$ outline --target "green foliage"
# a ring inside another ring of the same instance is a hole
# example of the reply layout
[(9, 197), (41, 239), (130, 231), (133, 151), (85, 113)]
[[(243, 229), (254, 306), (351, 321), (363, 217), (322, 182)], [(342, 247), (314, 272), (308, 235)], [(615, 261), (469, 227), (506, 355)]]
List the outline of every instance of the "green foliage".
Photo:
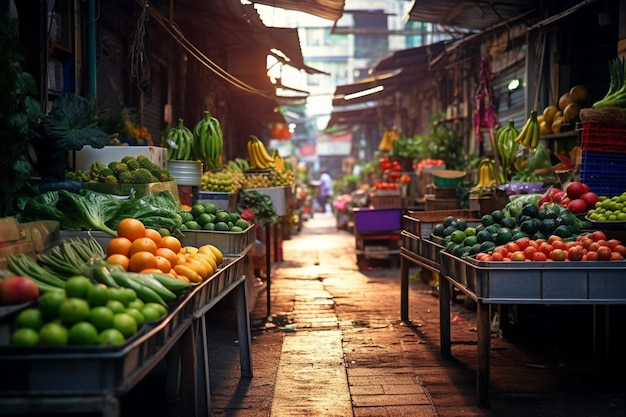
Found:
[(241, 212), (248, 207), (254, 214), (255, 222), (261, 227), (262, 227), (269, 223), (276, 223), (278, 219), (273, 202), (267, 194), (260, 193), (252, 189), (243, 189), (240, 193), (239, 200), (237, 206), (237, 211)]
[(32, 130), (42, 113), (35, 81), (31, 74), (23, 71), (21, 65), (23, 58), (20, 53), (22, 47), (19, 41), (17, 29), (17, 21), (6, 18), (0, 20), (0, 66), (3, 70), (3, 74), (0, 78), (0, 140), (0, 218), (12, 214), (17, 210), (14, 204), (18, 195), (28, 192), (32, 189), (29, 184), (32, 166), (27, 156), (28, 145), (33, 135)]

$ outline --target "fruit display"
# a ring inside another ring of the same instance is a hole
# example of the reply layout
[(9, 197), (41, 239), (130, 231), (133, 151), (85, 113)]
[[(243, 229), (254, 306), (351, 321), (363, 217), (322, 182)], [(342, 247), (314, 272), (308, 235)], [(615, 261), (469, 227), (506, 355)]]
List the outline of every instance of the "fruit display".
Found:
[(254, 135), (251, 135), (249, 140), (247, 144), (247, 148), (249, 156), (250, 166), (251, 169), (257, 169), (261, 170), (268, 169), (272, 165), (274, 165), (274, 159), (269, 153), (263, 142)]
[(565, 239), (571, 238), (580, 230), (584, 223), (565, 208), (555, 203), (545, 204), (539, 208), (535, 203), (528, 202), (523, 205), (521, 211), (517, 213), (510, 209), (496, 210), (481, 217), (479, 225), (469, 226), (466, 221), (448, 217), (443, 222), (434, 226), (432, 236), (443, 244), (446, 251), (460, 257), (475, 255), (480, 252), (487, 252), (498, 246), (524, 237), (536, 240), (541, 239), (548, 239), (552, 234)]
[(197, 151), (193, 133), (189, 128), (184, 125), (184, 119), (178, 119), (177, 125), (167, 130), (165, 134), (164, 141), (167, 147), (168, 153), (168, 160), (195, 160), (195, 158)]
[(220, 160), (223, 149), (223, 132), (219, 120), (213, 116), (209, 111), (204, 111), (203, 117), (195, 126), (193, 130), (194, 139), (195, 157), (204, 163), (205, 169), (217, 169), (220, 165)]
[(0, 281), (2, 299), (12, 303), (33, 301), (17, 313), (11, 327), (11, 344), (18, 346), (120, 346), (140, 332), (145, 323), (153, 323), (162, 319), (178, 299), (195, 285), (201, 283), (218, 272), (225, 260), (221, 251), (215, 245), (207, 244), (197, 247), (183, 246), (178, 238), (170, 235), (161, 235), (157, 230), (145, 227), (141, 221), (127, 217), (117, 225), (116, 236), (104, 248), (92, 236), (65, 239), (45, 252), (34, 256), (22, 255), (9, 255), (7, 259), (10, 275)]
[(389, 152), (392, 151), (393, 146), (394, 142), (401, 137), (395, 129), (385, 129), (381, 138), (378, 148), (379, 151)]
[(513, 173), (514, 168), (514, 164), (517, 154), (519, 146), (517, 139), (520, 133), (515, 126), (515, 122), (513, 120), (509, 120), (507, 125), (499, 127), (496, 131), (496, 145), (502, 172), (503, 175), (506, 180), (510, 179)]
[(591, 221), (596, 222), (622, 222), (626, 221), (626, 191), (621, 194), (614, 196), (603, 196), (605, 195), (598, 196), (598, 200), (593, 208), (589, 210), (586, 217)]
[(201, 191), (225, 192), (230, 193), (236, 192), (242, 188), (245, 180), (245, 177), (242, 171), (232, 169), (228, 167), (216, 172), (208, 171), (203, 172), (201, 179)]
[(538, 262), (549, 261), (622, 261), (626, 255), (626, 248), (619, 239), (608, 239), (604, 233), (600, 231), (581, 233), (572, 240), (566, 240), (557, 235), (552, 235), (547, 239), (532, 239), (525, 237), (497, 246), (488, 252), (480, 252), (476, 254), (476, 260), (486, 262), (515, 261), (534, 261)]
[(262, 173), (258, 173), (250, 172), (246, 173), (242, 183), (242, 188), (247, 189), (290, 186), (295, 183), (295, 173), (291, 170), (280, 171), (273, 167), (269, 167), (267, 171)]
[(529, 117), (520, 131), (518, 135), (515, 139), (515, 141), (526, 148), (534, 151), (539, 143), (540, 131), (540, 123), (538, 119), (537, 111), (531, 110)]
[(214, 203), (195, 203), (189, 211), (180, 211), (179, 214), (181, 216), (183, 227), (183, 232), (186, 230), (198, 230), (228, 232), (241, 232), (249, 227), (250, 223), (241, 217), (239, 213), (225, 210), (218, 210)]
[(540, 134), (543, 135), (560, 133), (563, 125), (574, 122), (579, 118), (580, 110), (589, 106), (590, 95), (587, 87), (579, 84), (573, 86), (567, 91), (560, 96), (557, 102), (546, 106), (538, 116), (538, 120), (540, 127)]
[(595, 192), (591, 191), (588, 185), (578, 181), (573, 181), (567, 185), (565, 191), (552, 187), (543, 194), (539, 201), (539, 206), (549, 203), (557, 203), (568, 209), (572, 214), (583, 214), (594, 208), (599, 199), (598, 195)]

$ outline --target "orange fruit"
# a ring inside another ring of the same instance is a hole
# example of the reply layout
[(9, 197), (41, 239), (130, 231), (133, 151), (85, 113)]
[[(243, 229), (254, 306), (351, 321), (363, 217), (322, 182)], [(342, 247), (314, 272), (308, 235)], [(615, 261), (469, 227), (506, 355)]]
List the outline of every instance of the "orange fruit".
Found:
[(146, 228), (145, 233), (145, 237), (149, 238), (154, 241), (157, 246), (157, 248), (162, 246), (161, 245), (162, 241), (162, 237), (160, 233), (155, 229), (150, 228)]
[(131, 255), (129, 262), (129, 266), (128, 270), (132, 272), (138, 272), (145, 269), (150, 268), (156, 268), (157, 266), (156, 256), (152, 253), (147, 251), (140, 251)]
[(164, 273), (166, 273), (170, 271), (172, 267), (171, 263), (170, 262), (167, 258), (157, 255), (156, 257), (157, 265), (157, 269)]
[(117, 231), (118, 237), (125, 237), (132, 241), (138, 238), (146, 236), (145, 227), (143, 223), (139, 220), (132, 218), (126, 218), (121, 220), (117, 227)]
[(179, 239), (174, 236), (164, 236), (161, 240), (161, 247), (163, 247), (171, 249), (174, 253), (178, 254), (181, 250), (182, 249), (182, 245)]
[(147, 268), (137, 272), (144, 274), (148, 274), (159, 273), (163, 273), (163, 271), (158, 268)]
[(176, 253), (170, 249), (165, 247), (161, 247), (156, 250), (156, 255), (167, 259), (170, 263), (170, 267), (172, 267), (178, 263), (178, 257)]
[(110, 255), (106, 258), (107, 262), (120, 265), (126, 270), (128, 270), (130, 260), (128, 256), (121, 254), (120, 254), (115, 253)]
[(130, 256), (132, 257), (133, 254), (142, 251), (150, 252), (155, 255), (158, 248), (156, 243), (151, 239), (147, 237), (141, 237), (136, 239), (132, 243), (130, 250)]
[(130, 254), (130, 250), (132, 242), (131, 240), (125, 237), (115, 237), (108, 243), (106, 252), (107, 256), (114, 254), (120, 254), (128, 257)]

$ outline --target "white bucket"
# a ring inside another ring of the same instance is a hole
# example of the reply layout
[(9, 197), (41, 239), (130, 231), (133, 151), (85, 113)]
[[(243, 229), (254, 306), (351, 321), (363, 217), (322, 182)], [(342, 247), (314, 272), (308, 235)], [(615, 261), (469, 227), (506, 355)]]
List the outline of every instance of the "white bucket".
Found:
[(202, 167), (202, 163), (199, 161), (177, 160), (168, 160), (167, 164), (167, 168), (178, 185), (188, 185), (197, 187), (201, 187)]

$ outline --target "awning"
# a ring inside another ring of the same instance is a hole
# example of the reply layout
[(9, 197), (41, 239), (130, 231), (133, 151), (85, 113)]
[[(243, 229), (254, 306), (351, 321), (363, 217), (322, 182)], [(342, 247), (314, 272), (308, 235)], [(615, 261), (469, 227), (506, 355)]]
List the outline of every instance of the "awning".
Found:
[(489, 0), (414, 0), (407, 18), (412, 21), (427, 22), (468, 29), (480, 30), (509, 19), (522, 13), (532, 8), (532, 3), (527, 0), (504, 0), (496, 2)]
[(342, 16), (345, 5), (345, 0), (250, 0), (254, 3), (262, 4), (279, 8), (304, 12), (326, 19), (333, 21), (337, 21)]

